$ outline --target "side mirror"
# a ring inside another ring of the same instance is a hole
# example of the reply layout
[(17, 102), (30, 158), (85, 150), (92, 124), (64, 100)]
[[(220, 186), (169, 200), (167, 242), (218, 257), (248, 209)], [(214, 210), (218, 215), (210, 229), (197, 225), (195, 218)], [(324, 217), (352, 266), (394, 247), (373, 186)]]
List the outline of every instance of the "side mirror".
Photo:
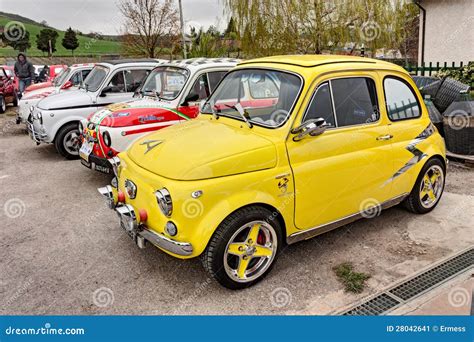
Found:
[(319, 118), (315, 119), (312, 119), (305, 122), (301, 125), (291, 130), (291, 134), (297, 134), (297, 136), (293, 137), (293, 141), (299, 141), (308, 136), (316, 136), (324, 133), (328, 126), (329, 126), (323, 118)]
[(70, 81), (68, 81), (64, 83), (61, 87), (62, 90), (67, 89), (73, 86), (73, 83)]
[(112, 91), (112, 86), (107, 86), (103, 88), (99, 96), (101, 97), (105, 97), (107, 93), (113, 92)]
[(182, 104), (182, 106), (188, 106), (189, 104), (189, 102), (194, 102), (198, 100), (199, 99), (199, 95), (195, 93), (189, 93), (185, 98)]

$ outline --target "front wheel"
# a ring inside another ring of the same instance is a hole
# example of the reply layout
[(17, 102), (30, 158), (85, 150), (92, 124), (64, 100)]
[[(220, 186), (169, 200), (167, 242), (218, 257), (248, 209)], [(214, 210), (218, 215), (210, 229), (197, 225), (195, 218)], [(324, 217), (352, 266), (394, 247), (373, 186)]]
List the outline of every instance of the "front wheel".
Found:
[(0, 97), (0, 113), (5, 113), (6, 109), (6, 103), (4, 98), (1, 94)]
[(79, 158), (79, 150), (81, 143), (80, 138), (80, 134), (77, 123), (70, 123), (60, 129), (56, 136), (55, 142), (55, 146), (58, 152), (64, 157), (68, 159), (75, 159)]
[(412, 212), (419, 214), (424, 214), (429, 212), (434, 209), (439, 202), (440, 199), (444, 190), (445, 180), (445, 166), (439, 159), (435, 158), (436, 159), (430, 159), (423, 167), (409, 196), (404, 201), (406, 208)]
[(272, 268), (282, 244), (282, 227), (269, 210), (261, 207), (246, 207), (232, 214), (221, 223), (212, 237), (206, 249), (201, 256), (204, 268), (223, 286), (230, 289), (240, 289), (248, 287), (260, 281)]

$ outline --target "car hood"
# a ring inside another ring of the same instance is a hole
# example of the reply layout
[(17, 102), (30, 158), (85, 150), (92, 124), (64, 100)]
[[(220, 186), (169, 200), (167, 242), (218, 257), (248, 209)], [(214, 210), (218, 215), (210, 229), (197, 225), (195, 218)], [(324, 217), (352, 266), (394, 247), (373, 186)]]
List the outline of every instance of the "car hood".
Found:
[(85, 91), (81, 89), (76, 90), (72, 90), (51, 95), (43, 99), (37, 106), (41, 109), (46, 110), (65, 109), (78, 106), (92, 106), (92, 97)]
[(27, 93), (31, 91), (33, 91), (44, 88), (49, 87), (53, 85), (53, 83), (49, 81), (45, 82), (44, 82), (33, 84), (31, 85), (26, 88), (26, 92), (24, 93)]
[(168, 104), (152, 99), (144, 98), (121, 103), (113, 104), (92, 113), (88, 118), (89, 122), (103, 126), (110, 127), (122, 127), (157, 123), (184, 119), (185, 117), (181, 116), (180, 113), (173, 109)]
[(30, 91), (23, 96), (22, 99), (23, 100), (29, 100), (42, 98), (47, 96), (55, 92), (56, 92), (56, 88), (52, 86), (48, 87), (45, 87), (31, 91)]
[(275, 167), (277, 162), (277, 155), (275, 146), (272, 142), (246, 127), (234, 127), (221, 122), (211, 121), (207, 118), (188, 121), (167, 128), (138, 139), (126, 152), (130, 159), (141, 167), (153, 173), (167, 178), (179, 180), (198, 180), (225, 176), (261, 170)]

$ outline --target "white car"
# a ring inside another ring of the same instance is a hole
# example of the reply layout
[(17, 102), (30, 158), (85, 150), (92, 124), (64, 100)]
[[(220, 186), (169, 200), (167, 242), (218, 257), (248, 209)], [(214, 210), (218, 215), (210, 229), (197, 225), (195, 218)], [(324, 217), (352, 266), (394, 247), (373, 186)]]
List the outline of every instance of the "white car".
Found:
[(45, 97), (62, 91), (67, 89), (72, 90), (83, 82), (94, 66), (93, 62), (85, 64), (74, 64), (63, 71), (53, 82), (51, 86), (42, 88), (25, 93), (19, 102), (19, 109), (16, 122), (18, 124), (22, 122), (26, 123), (28, 117), (37, 103)]
[(131, 101), (116, 104), (100, 109), (81, 122), (83, 129), (83, 143), (80, 150), (81, 163), (87, 167), (103, 173), (112, 173), (108, 160), (126, 149), (131, 142), (144, 135), (171, 125), (186, 121), (197, 117), (199, 113), (199, 105), (202, 100), (207, 99), (227, 72), (238, 64), (239, 60), (224, 58), (194, 58), (196, 59), (180, 60), (162, 64), (154, 69), (143, 83), (140, 90), (140, 96)]
[(96, 111), (101, 107), (120, 102), (128, 101), (132, 98), (144, 79), (153, 68), (159, 65), (162, 61), (154, 59), (126, 59), (122, 60), (114, 60), (96, 64), (79, 89), (51, 95), (41, 100), (33, 110), (27, 122), (27, 126), (31, 137), (37, 144), (44, 143), (53, 143), (59, 153), (68, 159), (74, 159), (79, 157), (80, 137), (79, 122), (91, 113)]

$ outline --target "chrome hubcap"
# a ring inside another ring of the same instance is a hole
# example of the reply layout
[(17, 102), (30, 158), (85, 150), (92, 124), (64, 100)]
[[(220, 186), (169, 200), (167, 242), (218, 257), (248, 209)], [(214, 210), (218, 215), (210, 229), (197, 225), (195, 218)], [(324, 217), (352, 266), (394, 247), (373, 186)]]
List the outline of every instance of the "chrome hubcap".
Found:
[(79, 154), (79, 150), (80, 140), (79, 132), (75, 130), (68, 132), (65, 136), (63, 142), (64, 147), (69, 154), (73, 155), (77, 155)]
[(227, 244), (224, 256), (224, 264), (225, 270), (228, 276), (235, 281), (245, 283), (256, 279), (262, 275), (269, 267), (273, 262), (277, 249), (277, 236), (273, 227), (268, 223), (264, 221), (253, 221), (239, 228), (233, 235)]
[(441, 167), (437, 165), (432, 165), (426, 172), (424, 176), (420, 185), (420, 201), (423, 207), (428, 209), (433, 207), (439, 199), (442, 193), (444, 185), (444, 173)]

